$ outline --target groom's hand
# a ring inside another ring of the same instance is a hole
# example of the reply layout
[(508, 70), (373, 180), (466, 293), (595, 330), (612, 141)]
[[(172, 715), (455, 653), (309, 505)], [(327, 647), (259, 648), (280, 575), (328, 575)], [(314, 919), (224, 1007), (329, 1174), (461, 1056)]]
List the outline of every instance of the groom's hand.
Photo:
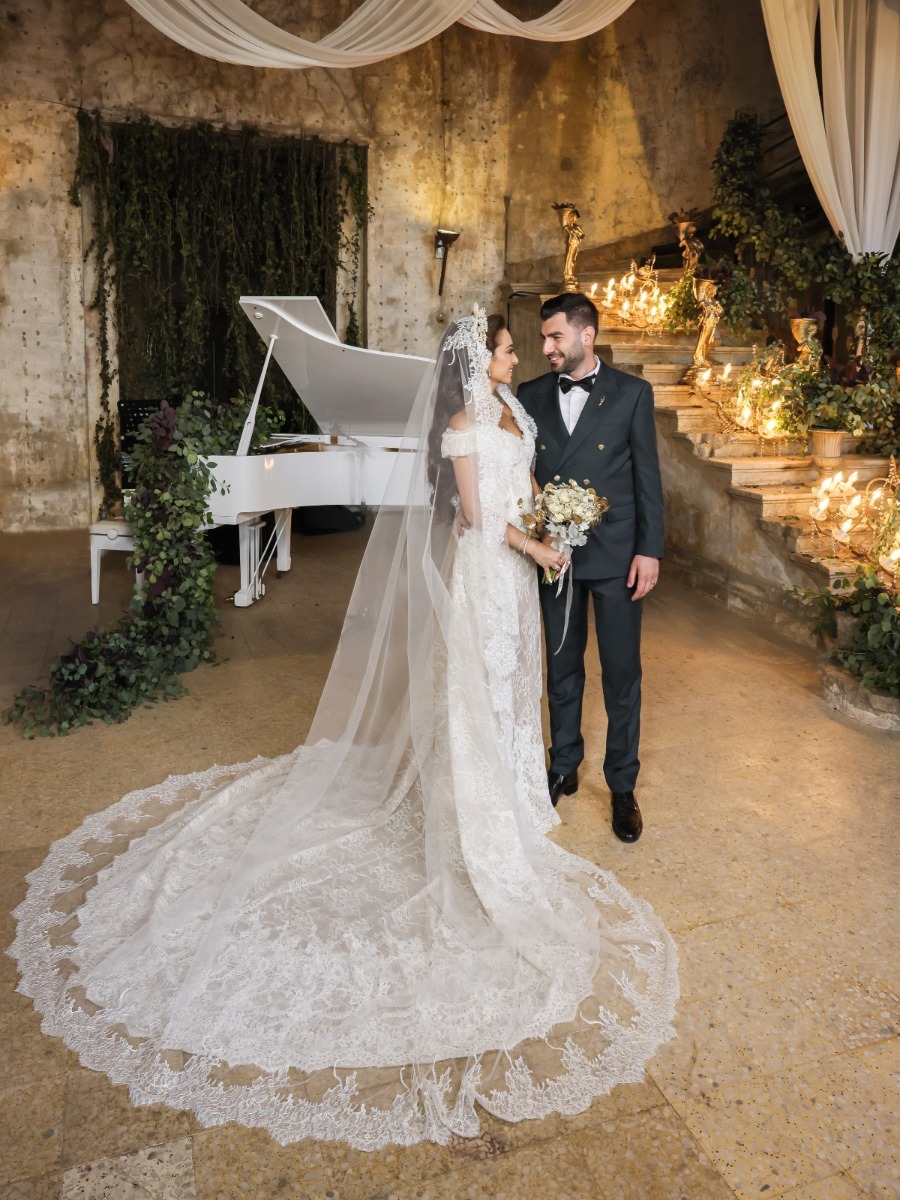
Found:
[(632, 597), (633, 601), (641, 599), (655, 586), (659, 575), (659, 560), (653, 556), (635, 555), (632, 561), (627, 581), (627, 586), (635, 589)]

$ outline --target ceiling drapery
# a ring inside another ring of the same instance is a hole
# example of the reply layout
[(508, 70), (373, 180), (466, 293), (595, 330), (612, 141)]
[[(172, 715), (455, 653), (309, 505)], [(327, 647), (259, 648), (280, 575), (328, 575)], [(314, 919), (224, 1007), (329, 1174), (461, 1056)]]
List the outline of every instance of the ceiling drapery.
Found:
[[(900, 229), (900, 7), (895, 0), (761, 0), (770, 47), (789, 119), (807, 171), (834, 231), (841, 233), (855, 261), (864, 253), (892, 254)], [(821, 98), (815, 62), (817, 16), (819, 20), (821, 49)]]
[(129, 4), (160, 31), (194, 52), (224, 62), (261, 67), (296, 68), (314, 67), (347, 68), (367, 65), (410, 50), (434, 37), (457, 21), (481, 31), (548, 41), (573, 40), (597, 32), (622, 14), (634, 0), (562, 0), (544, 17), (522, 22), (508, 13), (494, 0), (365, 0), (361, 7), (334, 31), (315, 42), (291, 34), (253, 12), (242, 0), (128, 0)]

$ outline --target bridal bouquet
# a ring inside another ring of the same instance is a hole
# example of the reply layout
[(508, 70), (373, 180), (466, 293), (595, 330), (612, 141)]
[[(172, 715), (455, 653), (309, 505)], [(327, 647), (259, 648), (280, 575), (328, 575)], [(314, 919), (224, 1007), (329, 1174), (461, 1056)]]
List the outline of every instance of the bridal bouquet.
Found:
[[(561, 551), (565, 550), (570, 554), (572, 549), (586, 544), (588, 531), (598, 524), (602, 515), (610, 507), (606, 497), (599, 497), (593, 488), (585, 488), (570, 479), (566, 484), (549, 483), (534, 497), (534, 511), (523, 516), (523, 524), (537, 535), (550, 534), (554, 548)], [(543, 583), (551, 584), (557, 579), (556, 570), (544, 571)]]

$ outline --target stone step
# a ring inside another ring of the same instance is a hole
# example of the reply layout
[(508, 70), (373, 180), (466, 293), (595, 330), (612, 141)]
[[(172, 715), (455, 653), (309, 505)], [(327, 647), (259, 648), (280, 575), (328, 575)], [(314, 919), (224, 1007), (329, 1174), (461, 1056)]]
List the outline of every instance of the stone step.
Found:
[(670, 347), (676, 349), (690, 348), (692, 353), (697, 339), (697, 334), (662, 332), (645, 333), (638, 329), (621, 324), (605, 323), (601, 313), (601, 325), (597, 333), (596, 342), (614, 348), (647, 344), (659, 347)]
[(689, 385), (681, 385), (685, 370), (683, 364), (677, 363), (665, 363), (653, 364), (647, 363), (642, 365), (642, 375), (654, 388), (665, 387), (683, 386), (689, 389)]
[(751, 457), (722, 455), (708, 458), (709, 465), (715, 469), (729, 474), (731, 486), (756, 484), (761, 485), (808, 485), (814, 482), (818, 473), (811, 456), (757, 456)]
[[(864, 485), (874, 479), (887, 477), (889, 469), (889, 459), (885, 457), (865, 455), (845, 452), (841, 459), (840, 469), (846, 480), (853, 471), (857, 473), (857, 485)], [(847, 436), (852, 438), (852, 434)]]
[[(682, 365), (685, 369), (691, 364), (693, 357), (693, 347), (688, 345), (671, 347), (658, 345), (654, 342), (633, 340), (612, 349), (616, 366), (625, 363)], [(711, 360), (715, 375), (722, 369), (729, 362), (735, 366), (751, 361), (753, 347), (736, 345), (715, 345)]]
[(679, 383), (675, 384), (653, 384), (654, 403), (656, 408), (676, 407), (688, 404), (693, 393), (690, 385)]
[(760, 485), (743, 484), (730, 486), (727, 490), (730, 495), (756, 509), (759, 520), (772, 520), (788, 517), (806, 518), (812, 498), (811, 486)]
[(715, 412), (702, 405), (697, 404), (668, 408), (661, 410), (675, 417), (675, 434), (701, 432), (709, 435), (717, 430), (717, 417)]
[[(822, 585), (831, 587), (838, 591), (843, 590), (834, 586), (838, 580), (845, 579), (852, 580), (855, 574), (857, 565), (854, 561), (843, 558), (828, 557), (816, 555), (814, 560), (805, 555), (796, 553), (791, 555), (794, 561), (801, 562), (805, 567), (821, 577)], [(827, 545), (829, 539), (822, 539)]]
[(803, 457), (808, 456), (808, 446), (805, 439), (787, 439), (781, 444), (772, 445), (772, 443), (749, 432), (743, 433), (734, 432), (723, 435), (714, 452), (717, 456), (736, 457), (766, 457), (770, 458)]

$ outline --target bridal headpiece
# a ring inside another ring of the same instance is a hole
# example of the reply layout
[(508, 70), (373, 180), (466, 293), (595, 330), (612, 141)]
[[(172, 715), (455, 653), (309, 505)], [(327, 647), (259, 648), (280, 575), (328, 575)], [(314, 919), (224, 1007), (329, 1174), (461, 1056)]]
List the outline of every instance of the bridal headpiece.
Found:
[(492, 354), (487, 345), (487, 315), (484, 307), (476, 303), (473, 307), (472, 315), (458, 319), (448, 330), (442, 345), (443, 350), (450, 354), (450, 364), (459, 362), (464, 373), (463, 383), (473, 405), (476, 425), (496, 424), (499, 418), (498, 403), (491, 394), (489, 370)]

